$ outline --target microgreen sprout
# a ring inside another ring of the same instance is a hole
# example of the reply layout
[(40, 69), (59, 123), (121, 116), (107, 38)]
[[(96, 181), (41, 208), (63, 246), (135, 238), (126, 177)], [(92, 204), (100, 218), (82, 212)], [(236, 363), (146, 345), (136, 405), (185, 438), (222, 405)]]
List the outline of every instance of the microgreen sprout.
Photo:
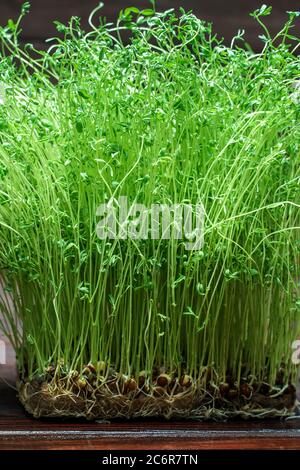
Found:
[[(254, 382), (276, 386), (280, 369), (284, 386), (296, 380), (298, 370), (291, 360), (291, 345), (299, 333), (300, 185), (300, 149), (299, 100), (295, 99), (295, 85), (300, 79), (300, 61), (293, 51), (300, 41), (289, 33), (298, 14), (289, 13), (287, 23), (274, 39), (263, 22), (272, 9), (264, 6), (252, 13), (263, 29), (264, 51), (255, 54), (243, 46), (243, 31), (227, 47), (214, 33), (211, 25), (184, 11), (157, 12), (154, 7), (143, 11), (133, 7), (121, 11), (116, 26), (97, 19), (102, 11), (97, 8), (90, 17), (91, 32), (84, 32), (77, 17), (66, 25), (56, 24), (63, 37), (51, 39), (48, 51), (35, 52), (19, 45), (20, 20), (0, 29), (1, 50), (0, 61), (1, 80), (6, 86), (6, 100), (0, 107), (0, 301), (1, 309), (0, 326), (15, 348), (21, 380), (30, 381), (38, 377), (56, 384), (66, 376), (65, 391), (77, 383), (77, 396), (102, 383), (109, 388), (117, 376), (122, 377), (124, 394), (141, 390), (161, 398), (165, 389), (185, 391), (193, 383), (206, 384), (211, 397), (215, 389), (234, 401), (238, 393), (250, 398)], [(96, 232), (98, 205), (121, 196), (142, 204), (202, 203), (205, 210), (204, 247), (187, 253), (181, 240), (98, 239)], [(130, 42), (126, 44), (123, 32), (130, 32)], [(22, 16), (30, 9), (27, 2), (22, 9)]]

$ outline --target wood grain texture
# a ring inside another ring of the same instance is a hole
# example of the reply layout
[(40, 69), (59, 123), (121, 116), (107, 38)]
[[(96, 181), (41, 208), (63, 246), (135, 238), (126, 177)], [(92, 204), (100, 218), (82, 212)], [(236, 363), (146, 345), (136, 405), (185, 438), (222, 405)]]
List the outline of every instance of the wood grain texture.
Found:
[[(239, 29), (246, 29), (246, 40), (257, 50), (261, 48), (261, 43), (257, 36), (261, 33), (261, 29), (253, 19), (249, 17), (249, 13), (263, 4), (261, 0), (253, 0), (249, 2), (243, 2), (239, 0), (201, 0), (158, 0), (157, 4), (159, 11), (174, 7), (184, 6), (186, 10), (192, 9), (197, 16), (206, 20), (213, 22), (215, 31), (225, 38), (227, 45)], [(98, 4), (98, 0), (31, 0), (31, 12), (23, 21), (23, 40), (40, 45), (47, 37), (55, 35), (55, 28), (52, 21), (57, 20), (66, 23), (71, 16), (80, 16), (84, 27), (87, 27), (87, 19), (90, 12)], [(279, 30), (286, 17), (286, 10), (296, 10), (300, 8), (297, 0), (270, 0), (266, 2), (273, 7), (273, 15), (265, 20), (273, 33)], [(106, 1), (101, 13), (110, 21), (116, 17), (120, 9), (135, 4), (141, 8), (149, 6), (149, 1), (143, 0), (116, 0), (114, 1)], [(8, 18), (16, 18), (24, 0), (0, 0), (0, 23), (5, 24)], [(300, 35), (300, 20), (295, 31)]]
[(0, 450), (73, 450), (77, 449), (96, 450), (149, 450), (153, 449), (168, 450), (178, 449), (193, 450), (222, 449), (300, 449), (300, 420), (255, 422), (238, 421), (227, 423), (172, 422), (147, 420), (130, 422), (124, 421), (105, 423), (100, 423), (76, 421), (36, 420), (26, 415), (17, 400), (14, 390), (1, 382), (0, 387)]

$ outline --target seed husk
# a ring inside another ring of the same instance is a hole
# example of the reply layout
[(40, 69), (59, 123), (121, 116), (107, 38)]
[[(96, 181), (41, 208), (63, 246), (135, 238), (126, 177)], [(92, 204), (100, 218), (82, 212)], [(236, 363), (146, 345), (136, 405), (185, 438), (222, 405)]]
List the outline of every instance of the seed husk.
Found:
[(77, 386), (80, 390), (84, 390), (87, 386), (87, 380), (83, 377), (79, 377), (76, 382)]
[(160, 374), (157, 379), (157, 385), (162, 387), (166, 387), (170, 384), (171, 380), (171, 377), (167, 374)]
[(139, 388), (142, 388), (144, 385), (146, 381), (146, 372), (144, 371), (140, 371), (138, 379), (138, 384)]
[(233, 399), (237, 398), (238, 394), (238, 390), (235, 388), (231, 388), (230, 390), (229, 388), (228, 394), (229, 395), (227, 395), (229, 399)]
[(251, 395), (251, 387), (246, 383), (242, 383), (240, 387), (240, 392), (244, 397), (249, 398)]
[(95, 366), (93, 364), (89, 363), (87, 366), (87, 367), (92, 374), (96, 374), (97, 371), (96, 370)]
[(185, 374), (182, 376), (181, 377), (179, 382), (182, 387), (190, 387), (192, 383), (192, 379), (189, 375)]
[(283, 367), (281, 367), (277, 373), (275, 383), (275, 385), (279, 386), (283, 386), (284, 382), (284, 376), (285, 372)]
[(223, 397), (227, 395), (229, 391), (230, 387), (228, 383), (221, 383), (219, 387), (220, 395)]
[(126, 380), (124, 384), (124, 391), (125, 395), (126, 393), (136, 391), (138, 387), (137, 384), (136, 380), (134, 378), (130, 378)]
[(153, 381), (155, 381), (160, 373), (160, 371), (158, 367), (153, 367), (152, 373), (152, 377)]
[(260, 384), (258, 389), (259, 393), (266, 395), (268, 395), (271, 391), (271, 386), (269, 384), (265, 383), (262, 383)]
[(82, 372), (82, 375), (88, 379), (92, 378), (93, 374), (88, 366), (84, 367), (84, 368)]

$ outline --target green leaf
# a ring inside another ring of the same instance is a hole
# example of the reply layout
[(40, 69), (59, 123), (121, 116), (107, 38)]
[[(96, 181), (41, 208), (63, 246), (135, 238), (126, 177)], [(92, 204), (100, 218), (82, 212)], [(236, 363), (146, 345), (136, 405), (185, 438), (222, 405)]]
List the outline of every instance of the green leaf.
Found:
[(251, 16), (258, 17), (264, 17), (270, 15), (272, 11), (272, 6), (268, 6), (264, 4), (260, 7), (260, 9), (255, 10), (252, 14), (251, 12)]
[(59, 21), (55, 21), (53, 22), (55, 26), (57, 31), (61, 33), (65, 33), (65, 35), (68, 31), (68, 30), (67, 26), (66, 26), (60, 22)]
[(205, 295), (205, 289), (203, 284), (201, 283), (197, 283), (196, 290), (199, 295)]
[(16, 25), (12, 19), (9, 19), (7, 24), (10, 30), (14, 31), (16, 29)]
[(194, 318), (198, 318), (196, 314), (194, 312), (191, 307), (187, 307), (186, 311), (182, 313), (184, 314), (183, 315), (193, 316)]
[(296, 18), (300, 16), (300, 11), (287, 11), (286, 13), (288, 14), (291, 19), (292, 19)]
[(21, 14), (24, 15), (28, 13), (30, 9), (30, 2), (26, 1), (27, 2), (24, 2), (23, 6), (22, 4)]
[(79, 292), (85, 294), (89, 294), (90, 292), (90, 284), (81, 282), (77, 287)]
[(205, 327), (207, 322), (205, 321), (204, 321), (201, 326), (198, 327), (197, 330), (198, 333), (202, 331)]
[(162, 313), (157, 313), (157, 315), (162, 322), (170, 321), (170, 317), (169, 319), (167, 316), (160, 314)]
[(48, 119), (44, 118), (42, 119), (40, 120), (42, 121), (40, 121), (43, 126), (47, 128), (51, 128), (52, 126), (52, 124)]
[(228, 280), (233, 280), (238, 278), (239, 272), (232, 272), (228, 269), (226, 269), (224, 273), (225, 278)]
[(76, 129), (78, 133), (82, 133), (83, 131), (83, 125), (81, 121), (77, 121), (76, 124)]
[(174, 288), (180, 283), (186, 279), (186, 276), (184, 275), (180, 275), (172, 284), (172, 288)]
[(30, 334), (27, 335), (27, 340), (29, 344), (34, 345), (35, 343), (35, 341), (32, 335)]
[(255, 276), (259, 274), (257, 270), (253, 268), (250, 268), (249, 272), (251, 276)]
[(140, 12), (140, 10), (138, 8), (134, 7), (129, 7), (124, 10), (123, 16), (127, 17), (131, 15), (131, 13), (134, 13), (139, 14)]
[(267, 36), (263, 34), (258, 36), (260, 40), (261, 39), (263, 42), (267, 42), (269, 39), (266, 37)]
[(151, 16), (155, 14), (153, 13), (155, 13), (153, 9), (145, 9), (141, 11), (140, 14), (144, 16)]
[(85, 99), (88, 99), (89, 97), (89, 95), (86, 90), (85, 90), (81, 88), (78, 91), (79, 96), (80, 96)]

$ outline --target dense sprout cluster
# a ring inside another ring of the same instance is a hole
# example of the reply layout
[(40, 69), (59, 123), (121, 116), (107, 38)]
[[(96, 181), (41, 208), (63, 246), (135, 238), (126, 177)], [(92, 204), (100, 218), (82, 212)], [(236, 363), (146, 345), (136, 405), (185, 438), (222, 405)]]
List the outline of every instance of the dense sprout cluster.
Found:
[[(215, 381), (225, 382), (229, 371), (239, 384), (245, 371), (258, 379), (274, 383), (280, 364), (285, 363), (285, 383), (297, 373), (291, 361), (291, 344), (299, 332), (300, 165), (300, 102), (295, 85), (300, 77), (300, 60), (294, 53), (300, 40), (291, 36), (290, 29), (297, 14), (290, 13), (286, 24), (274, 39), (264, 31), (262, 53), (255, 54), (245, 47), (241, 35), (233, 39), (231, 47), (227, 47), (213, 34), (211, 25), (182, 10), (179, 16), (172, 10), (162, 13), (131, 8), (121, 12), (117, 25), (98, 23), (96, 10), (90, 17), (91, 32), (81, 30), (79, 19), (74, 17), (67, 26), (56, 24), (61, 37), (53, 39), (47, 52), (35, 52), (32, 46), (20, 47), (18, 43), (19, 22), (1, 29), (0, 73), (6, 88), (6, 99), (0, 110), (0, 254), (2, 327), (16, 349), (21, 375), (32, 377), (55, 365), (58, 374), (80, 373), (87, 364), (106, 363), (106, 371), (113, 370), (130, 378), (150, 374), (156, 368), (179, 377), (186, 374), (196, 380), (209, 368), (215, 371)], [(205, 241), (202, 250), (186, 251), (183, 240), (98, 239), (96, 232), (98, 204), (126, 195), (129, 201), (146, 204), (202, 203), (205, 209)], [(253, 13), (260, 23), (269, 11), (264, 9)], [(123, 42), (129, 31), (130, 42)]]

